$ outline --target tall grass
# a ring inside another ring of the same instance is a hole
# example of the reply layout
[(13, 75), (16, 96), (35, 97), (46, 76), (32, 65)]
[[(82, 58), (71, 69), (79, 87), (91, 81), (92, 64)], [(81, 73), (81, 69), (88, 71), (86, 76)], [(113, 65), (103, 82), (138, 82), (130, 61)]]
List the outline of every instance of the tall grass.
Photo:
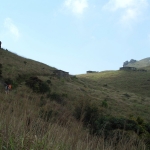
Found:
[[(62, 119), (55, 120), (55, 122), (52, 121), (46, 122), (43, 119), (39, 118), (39, 108), (36, 104), (36, 98), (38, 101), (38, 97), (31, 92), (21, 91), (27, 94), (23, 96), (20, 91), (11, 92), (11, 93), (7, 95), (3, 94), (0, 94), (0, 149), (3, 150), (146, 150), (145, 144), (137, 138), (134, 134), (129, 136), (131, 138), (126, 138), (123, 133), (120, 132), (119, 140), (118, 137), (118, 133), (113, 134), (115, 135), (109, 138), (110, 139), (105, 139), (105, 136), (101, 137), (90, 135), (87, 129), (84, 129), (81, 122), (77, 122), (72, 120), (68, 120), (67, 122)], [(62, 114), (61, 118), (67, 118), (66, 114)], [(29, 98), (32, 94), (33, 99)], [(17, 95), (16, 92), (20, 92)]]

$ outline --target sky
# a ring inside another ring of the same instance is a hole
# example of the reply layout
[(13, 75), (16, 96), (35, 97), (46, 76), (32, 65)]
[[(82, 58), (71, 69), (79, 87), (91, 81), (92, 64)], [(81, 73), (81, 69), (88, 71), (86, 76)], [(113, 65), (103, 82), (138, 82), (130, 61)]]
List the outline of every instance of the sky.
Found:
[(140, 60), (144, 58), (150, 57), (150, 0), (106, 0), (104, 1), (98, 0), (27, 0), (23, 1), (17, 0), (0, 1), (0, 41), (2, 41), (2, 47), (21, 56), (38, 61), (58, 69), (66, 71), (73, 75), (86, 73), (89, 70), (95, 71), (116, 70), (123, 66), (123, 62), (131, 59)]

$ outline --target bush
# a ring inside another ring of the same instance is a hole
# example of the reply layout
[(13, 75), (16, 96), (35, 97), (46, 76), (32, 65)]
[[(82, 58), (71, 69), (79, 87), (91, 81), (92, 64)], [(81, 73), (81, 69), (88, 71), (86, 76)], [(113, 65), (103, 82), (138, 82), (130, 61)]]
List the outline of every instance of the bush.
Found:
[(47, 80), (46, 82), (51, 85), (52, 84), (50, 80)]
[(130, 131), (134, 131), (136, 134), (140, 135), (147, 132), (145, 126), (142, 126), (137, 123), (137, 121), (129, 119), (123, 118), (119, 118), (103, 116), (98, 116), (94, 121), (92, 126), (90, 126), (90, 132), (93, 134), (101, 135), (102, 130), (105, 136), (109, 136), (112, 132), (119, 129), (120, 130)]
[(66, 93), (62, 93), (62, 97), (68, 98), (68, 94)]
[(36, 77), (31, 77), (27, 80), (26, 81), (26, 85), (31, 88), (34, 92), (38, 93), (42, 93), (43, 94), (49, 91), (50, 91), (50, 89), (48, 85), (46, 85), (48, 84), (44, 82)]
[(88, 103), (81, 102), (81, 104), (75, 107), (74, 114), (75, 118), (79, 120), (83, 119), (82, 120), (82, 122), (83, 122), (85, 126), (89, 126), (87, 125), (93, 126), (94, 122), (99, 118), (97, 118), (99, 115), (99, 111), (97, 107), (93, 104), (91, 104), (87, 102)]
[(139, 125), (140, 125), (144, 124), (144, 120), (140, 117), (139, 118), (138, 116), (136, 120)]
[(7, 78), (5, 79), (4, 80), (7, 85), (9, 84), (13, 84), (14, 81), (10, 78)]
[(38, 86), (39, 86), (39, 93), (45, 93), (49, 91), (49, 87), (45, 82), (41, 82)]
[(41, 107), (45, 105), (46, 105), (46, 101), (43, 96), (41, 96), (39, 106)]
[(23, 75), (19, 74), (18, 75), (16, 78), (16, 81), (19, 83), (26, 81), (29, 77), (29, 75), (21, 74)]
[(55, 101), (60, 104), (65, 104), (65, 102), (63, 98), (61, 97), (63, 96), (55, 92), (51, 93), (50, 92), (47, 94), (47, 98), (51, 98), (50, 99)]
[(85, 112), (84, 119), (83, 118), (84, 123), (88, 125), (88, 124), (93, 125), (94, 122), (98, 119), (99, 113), (98, 108), (97, 107), (93, 105), (90, 105), (85, 108)]
[(88, 127), (91, 134), (100, 135), (104, 134), (106, 137), (112, 134), (113, 132), (114, 131), (120, 129), (118, 130), (127, 131), (132, 131), (136, 133), (138, 135), (142, 135), (147, 132), (150, 133), (150, 125), (144, 123), (143, 119), (142, 119), (139, 117), (135, 120), (124, 118), (120, 118), (108, 116), (105, 116), (101, 114), (96, 106), (92, 104), (84, 104), (82, 103), (76, 107), (74, 113), (75, 118), (82, 121), (85, 126)]
[(25, 60), (24, 62), (25, 66), (27, 63)]

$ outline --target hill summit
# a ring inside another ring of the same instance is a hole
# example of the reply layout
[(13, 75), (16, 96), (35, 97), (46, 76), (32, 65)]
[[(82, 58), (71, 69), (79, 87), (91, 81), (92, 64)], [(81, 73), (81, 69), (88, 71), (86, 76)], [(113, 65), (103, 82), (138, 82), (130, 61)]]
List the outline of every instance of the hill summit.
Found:
[(133, 59), (132, 59), (129, 61), (125, 61), (123, 64), (124, 67), (130, 67), (141, 68), (150, 67), (150, 57), (146, 58), (143, 59), (138, 61)]

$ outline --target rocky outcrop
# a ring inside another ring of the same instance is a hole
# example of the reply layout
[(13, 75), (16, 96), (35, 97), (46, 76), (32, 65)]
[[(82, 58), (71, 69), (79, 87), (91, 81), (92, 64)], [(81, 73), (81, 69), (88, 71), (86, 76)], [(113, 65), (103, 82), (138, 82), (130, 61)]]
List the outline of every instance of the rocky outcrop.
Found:
[(126, 61), (123, 63), (123, 67), (127, 66), (129, 62), (127, 61)]
[(138, 62), (136, 60), (132, 59), (131, 59), (129, 63), (133, 63)]
[(136, 60), (132, 59), (130, 61), (126, 61), (123, 63), (123, 67), (127, 66), (130, 62), (131, 64), (137, 62)]

